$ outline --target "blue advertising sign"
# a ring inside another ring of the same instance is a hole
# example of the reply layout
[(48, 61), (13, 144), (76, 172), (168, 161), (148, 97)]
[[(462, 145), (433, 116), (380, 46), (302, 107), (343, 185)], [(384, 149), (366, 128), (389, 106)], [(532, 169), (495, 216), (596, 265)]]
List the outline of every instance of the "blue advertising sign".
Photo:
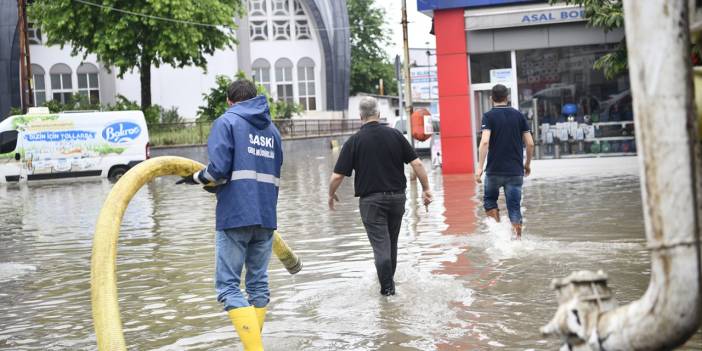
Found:
[(141, 133), (141, 129), (139, 125), (131, 122), (118, 122), (108, 126), (102, 131), (102, 135), (105, 140), (111, 143), (123, 143), (135, 140)]
[(25, 134), (25, 140), (29, 142), (58, 142), (83, 141), (90, 140), (95, 138), (95, 133), (90, 131), (78, 130), (67, 130), (65, 131), (48, 131), (32, 133)]
[(522, 3), (546, 2), (548, 1), (524, 0), (417, 0), (417, 5), (418, 11), (426, 11), (446, 9), (482, 7), (493, 6), (498, 6)]

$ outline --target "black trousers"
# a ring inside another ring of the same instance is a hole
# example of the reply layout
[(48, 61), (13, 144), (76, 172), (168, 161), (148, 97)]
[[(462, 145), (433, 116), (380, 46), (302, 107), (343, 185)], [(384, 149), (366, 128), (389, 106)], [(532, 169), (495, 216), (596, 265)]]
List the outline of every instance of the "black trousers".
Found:
[(405, 209), (406, 197), (404, 193), (394, 194), (375, 193), (360, 198), (359, 204), (361, 216), (371, 245), (373, 249), (375, 264), (382, 294), (394, 294), (394, 276), (397, 264), (397, 246), (399, 233)]

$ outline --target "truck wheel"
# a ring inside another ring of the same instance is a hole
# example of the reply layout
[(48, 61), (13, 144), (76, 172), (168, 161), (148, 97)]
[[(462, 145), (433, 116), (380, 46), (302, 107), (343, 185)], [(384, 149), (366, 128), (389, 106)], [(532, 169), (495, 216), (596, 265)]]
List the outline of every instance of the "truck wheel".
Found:
[(128, 170), (129, 168), (125, 166), (113, 166), (108, 173), (108, 180), (115, 182), (119, 180)]

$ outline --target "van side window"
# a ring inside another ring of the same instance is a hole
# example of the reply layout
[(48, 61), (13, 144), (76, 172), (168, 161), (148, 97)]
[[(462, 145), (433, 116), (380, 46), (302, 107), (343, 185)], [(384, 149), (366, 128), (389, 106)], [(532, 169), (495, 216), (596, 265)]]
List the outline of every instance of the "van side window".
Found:
[(8, 153), (14, 151), (16, 147), (17, 143), (18, 135), (18, 131), (14, 130), (4, 131), (4, 132), (0, 133), (0, 154), (4, 153)]

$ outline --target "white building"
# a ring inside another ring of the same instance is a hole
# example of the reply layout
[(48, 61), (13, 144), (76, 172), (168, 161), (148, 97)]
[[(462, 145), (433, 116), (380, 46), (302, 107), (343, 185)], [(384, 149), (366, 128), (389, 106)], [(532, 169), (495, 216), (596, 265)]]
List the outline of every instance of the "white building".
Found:
[[(203, 104), (202, 94), (214, 87), (216, 75), (234, 76), (239, 69), (265, 86), (275, 100), (295, 101), (303, 107), (307, 118), (338, 118), (343, 116), (348, 104), (348, 86), (350, 70), (350, 49), (348, 19), (345, 0), (336, 1), (314, 0), (247, 0), (248, 17), (237, 19), (239, 27), (236, 33), (239, 44), (233, 49), (220, 50), (209, 57), (206, 71), (196, 67), (174, 68), (166, 65), (152, 68), (151, 79), (152, 103), (168, 108), (175, 106), (186, 119), (194, 119), (199, 106)], [(114, 103), (117, 95), (122, 95), (131, 100), (140, 101), (140, 83), (138, 70), (126, 73), (123, 78), (118, 78), (116, 69), (103, 66), (94, 55), (71, 57), (71, 47), (45, 46), (40, 30), (29, 29), (35, 104), (40, 105), (51, 99), (64, 100), (74, 93), (87, 94), (91, 101), (106, 104)], [(7, 79), (8, 90), (0, 88), (0, 95), (6, 90), (11, 95), (3, 100), (17, 100), (13, 95), (19, 96), (19, 87), (13, 88), (19, 79)], [(10, 57), (19, 52), (15, 46), (0, 49), (0, 59)], [(2, 10), (11, 15), (10, 6), (16, 10), (16, 2), (3, 2)], [(17, 33), (0, 33), (6, 37), (17, 37)], [(0, 119), (6, 115), (0, 102)], [(10, 25), (0, 30), (13, 30)]]

